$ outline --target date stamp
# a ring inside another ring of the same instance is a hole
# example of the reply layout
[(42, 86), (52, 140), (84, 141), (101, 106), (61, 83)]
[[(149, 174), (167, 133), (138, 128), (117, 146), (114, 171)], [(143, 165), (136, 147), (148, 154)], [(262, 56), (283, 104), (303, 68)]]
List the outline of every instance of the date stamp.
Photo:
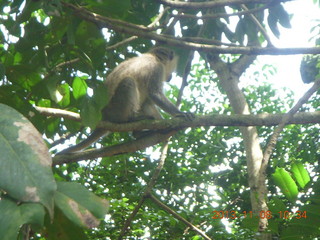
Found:
[(212, 219), (227, 219), (248, 218), (256, 218), (267, 219), (271, 219), (276, 217), (282, 219), (288, 219), (293, 218), (298, 219), (307, 218), (307, 211), (297, 211), (293, 212), (287, 211), (280, 211), (274, 214), (270, 211), (261, 211), (260, 210), (259, 215), (254, 215), (252, 211), (245, 211), (239, 212), (231, 210), (232, 211), (212, 211), (213, 217), (212, 215)]

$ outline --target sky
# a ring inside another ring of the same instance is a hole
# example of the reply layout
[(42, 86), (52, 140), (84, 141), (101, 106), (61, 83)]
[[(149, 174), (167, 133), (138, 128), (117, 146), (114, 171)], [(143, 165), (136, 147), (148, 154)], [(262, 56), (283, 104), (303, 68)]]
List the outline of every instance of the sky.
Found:
[[(309, 41), (312, 36), (310, 30), (312, 26), (316, 25), (315, 19), (320, 20), (320, 10), (319, 6), (315, 5), (312, 0), (294, 0), (296, 1), (285, 2), (284, 6), (288, 13), (293, 15), (291, 21), (292, 29), (287, 29), (280, 27), (280, 32), (281, 34), (279, 39), (273, 37), (272, 41), (276, 47), (314, 47), (314, 42)], [(279, 87), (288, 87), (294, 91), (296, 100), (302, 96), (306, 90), (310, 88), (312, 84), (304, 84), (301, 79), (300, 74), (300, 63), (302, 55), (290, 55), (286, 56), (263, 56), (259, 57), (261, 62), (272, 64), (277, 68), (277, 74), (269, 78), (270, 82)]]

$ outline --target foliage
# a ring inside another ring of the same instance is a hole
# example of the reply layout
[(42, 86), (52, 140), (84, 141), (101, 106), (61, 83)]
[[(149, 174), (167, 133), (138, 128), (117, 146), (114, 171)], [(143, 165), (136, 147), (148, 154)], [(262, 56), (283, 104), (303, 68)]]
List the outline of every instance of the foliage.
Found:
[(319, 61), (319, 55), (304, 55), (302, 60), (301, 61), (300, 71), (301, 73), (302, 79), (304, 83), (309, 83), (314, 81), (319, 75), (319, 65), (318, 67)]
[[(51, 158), (48, 153), (48, 149), (43, 141), (41, 136), (28, 120), (14, 110), (0, 103), (1, 112), (5, 115), (0, 118), (1, 126), (3, 126), (1, 146), (1, 150), (2, 154), (0, 159), (1, 167), (1, 181), (2, 197), (0, 203), (0, 208), (2, 213), (0, 233), (6, 239), (16, 239), (21, 226), (25, 224), (31, 224), (36, 226), (35, 229), (46, 226), (44, 234), (48, 234), (49, 239), (54, 239), (61, 234), (66, 226), (65, 220), (70, 225), (78, 229), (78, 235), (67, 239), (77, 239), (76, 237), (83, 235), (83, 231), (78, 227), (96, 227), (99, 223), (99, 219), (103, 218), (106, 213), (107, 202), (97, 197), (83, 187), (76, 183), (68, 182), (55, 182), (51, 168)], [(44, 224), (45, 208), (49, 214), (47, 217), (48, 221)], [(57, 228), (62, 220), (64, 223), (63, 227)], [(29, 231), (24, 231), (20, 235), (26, 235)], [(53, 216), (56, 220), (51, 224)]]
[[(56, 146), (58, 140), (69, 134), (78, 136), (76, 142), (85, 139), (89, 132), (86, 127), (94, 128), (101, 119), (101, 110), (106, 104), (107, 90), (103, 84), (103, 79), (119, 62), (148, 50), (154, 44), (149, 39), (141, 37), (122, 43), (133, 35), (91, 22), (76, 15), (65, 3), (73, 3), (108, 18), (124, 21), (145, 27), (154, 21), (162, 8), (158, 1), (107, 0), (103, 1), (39, 1), (5, 0), (0, 2), (1, 15), (0, 48), (0, 153), (0, 235), (5, 239), (29, 238), (38, 239), (118, 239), (126, 221), (139, 202), (158, 165), (161, 147), (157, 145), (135, 152), (51, 167), (51, 157), (48, 152), (55, 154), (62, 146)], [(245, 149), (239, 127), (199, 127), (181, 130), (169, 140), (169, 149), (164, 166), (151, 193), (157, 199), (213, 239), (253, 239), (257, 230), (257, 221), (251, 210)], [(270, 212), (261, 212), (259, 217), (269, 219), (269, 231), (276, 237), (283, 239), (314, 238), (319, 237), (319, 213), (320, 201), (319, 172), (320, 146), (318, 125), (290, 125), (285, 128), (275, 149), (267, 169)], [(191, 66), (180, 110), (193, 112), (198, 115), (217, 114), (233, 114), (232, 109), (216, 73), (209, 69), (206, 52), (202, 51)], [(200, 36), (207, 39), (239, 46), (265, 43), (267, 37), (263, 35), (248, 15), (239, 15), (235, 23), (230, 24), (230, 19), (224, 15), (219, 18), (209, 18), (205, 21), (194, 18), (178, 17), (180, 35), (186, 38)], [(131, 223), (126, 239), (143, 239), (149, 235), (155, 239), (199, 239), (203, 238), (183, 221), (149, 198), (145, 199), (142, 206)], [(279, 97), (273, 85), (263, 82), (257, 82), (242, 89), (253, 113), (284, 113), (293, 105), (292, 93)], [(290, 18), (282, 3), (273, 5), (268, 11), (255, 11), (256, 19), (269, 26), (273, 34), (278, 37), (280, 33), (279, 26), (290, 27)], [(81, 122), (53, 116), (47, 117), (35, 110), (34, 106), (62, 109), (80, 113)], [(207, 9), (185, 9), (184, 14), (195, 15), (199, 13), (206, 15), (234, 13), (243, 10), (237, 5)], [(177, 11), (173, 8), (166, 10), (155, 29), (171, 35), (178, 34), (170, 19)], [(100, 141), (94, 146), (110, 146), (131, 141), (131, 133), (115, 132)], [(189, 56), (193, 57), (191, 48), (174, 48), (180, 55), (180, 62), (176, 73), (182, 77), (188, 67)], [(263, 126), (258, 128), (260, 144), (264, 148), (274, 128)], [(172, 100), (178, 97), (177, 76), (168, 88), (167, 95)], [(220, 56), (228, 65), (240, 59), (239, 53)], [(319, 93), (302, 111), (319, 109)], [(256, 77), (268, 75), (269, 70), (266, 66)], [(247, 4), (248, 9), (255, 9), (262, 4)], [(22, 133), (27, 140), (20, 139)], [(76, 139), (70, 138), (73, 145)]]

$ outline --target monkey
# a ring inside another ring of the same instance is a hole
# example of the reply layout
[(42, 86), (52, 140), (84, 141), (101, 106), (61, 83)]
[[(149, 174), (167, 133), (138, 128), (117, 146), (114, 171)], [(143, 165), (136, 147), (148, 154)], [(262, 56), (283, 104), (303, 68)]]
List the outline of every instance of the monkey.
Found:
[[(190, 121), (194, 118), (194, 114), (180, 111), (164, 94), (163, 89), (164, 82), (169, 81), (177, 65), (177, 58), (173, 50), (163, 47), (155, 47), (148, 52), (136, 57), (131, 58), (122, 62), (109, 74), (104, 82), (108, 90), (108, 103), (102, 110), (102, 120), (117, 123), (125, 123), (147, 119), (163, 119), (157, 107), (168, 113), (174, 117), (183, 117)], [(85, 140), (76, 145), (64, 150), (59, 153), (66, 153), (79, 151), (89, 146), (109, 131), (98, 128)]]

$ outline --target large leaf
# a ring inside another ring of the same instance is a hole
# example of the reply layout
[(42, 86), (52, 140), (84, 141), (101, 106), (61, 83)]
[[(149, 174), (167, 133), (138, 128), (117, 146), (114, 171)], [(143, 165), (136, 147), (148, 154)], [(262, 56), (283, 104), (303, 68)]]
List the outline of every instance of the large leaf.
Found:
[(101, 119), (101, 109), (92, 98), (85, 98), (83, 102), (82, 108), (80, 112), (80, 114), (83, 125), (88, 126), (93, 130)]
[(296, 198), (298, 194), (298, 188), (296, 184), (290, 175), (285, 169), (281, 168), (277, 168), (274, 174), (272, 175), (275, 182), (282, 192), (291, 202), (295, 201)]
[(62, 97), (60, 101), (58, 102), (60, 106), (65, 107), (69, 105), (70, 103), (70, 89), (69, 84), (66, 83), (59, 85), (57, 89), (60, 94)]
[(278, 28), (278, 22), (282, 27), (289, 28), (291, 27), (290, 21), (290, 17), (289, 14), (285, 11), (284, 7), (280, 4), (277, 5), (270, 8), (269, 9), (269, 14), (267, 19), (268, 21), (269, 26), (275, 36), (278, 37), (280, 36), (280, 32)]
[(58, 182), (58, 189), (55, 195), (55, 203), (70, 220), (76, 224), (82, 227), (90, 228), (97, 227), (100, 221), (98, 220), (103, 218), (107, 212), (108, 208), (108, 201), (102, 199), (98, 197), (89, 191), (81, 185), (77, 183)]
[(308, 172), (305, 168), (301, 162), (297, 163), (292, 164), (291, 169), (294, 177), (300, 187), (303, 188), (310, 182), (310, 177)]
[(51, 215), (53, 214), (53, 197), (56, 186), (51, 169), (52, 160), (47, 147), (38, 131), (28, 120), (15, 110), (5, 105), (0, 104), (0, 153), (0, 188), (6, 192), (13, 198), (23, 202), (40, 202), (47, 208)]
[(73, 94), (74, 98), (77, 99), (81, 98), (81, 97), (86, 95), (88, 86), (87, 85), (84, 79), (85, 78), (75, 77), (72, 84)]
[(46, 221), (46, 226), (44, 230), (44, 235), (46, 236), (45, 240), (58, 240), (56, 239), (63, 240), (84, 240), (88, 239), (88, 238), (85, 233), (83, 228), (81, 228), (68, 219), (59, 209), (55, 209), (55, 214), (53, 222), (49, 220)]
[(316, 239), (315, 237), (319, 237), (320, 221), (319, 222), (320, 214), (320, 206), (315, 204), (311, 204), (300, 207), (299, 211), (293, 213), (295, 214), (290, 214), (291, 218), (289, 222), (287, 223), (287, 227), (283, 229), (282, 234), (281, 233), (282, 238), (280, 239)]
[(22, 204), (19, 206), (14, 202), (3, 197), (0, 201), (0, 213), (1, 211), (0, 220), (0, 235), (2, 240), (9, 240), (16, 239), (19, 232), (20, 227), (24, 224), (34, 224), (39, 226), (43, 226), (43, 224), (45, 213), (43, 206), (39, 204)]

